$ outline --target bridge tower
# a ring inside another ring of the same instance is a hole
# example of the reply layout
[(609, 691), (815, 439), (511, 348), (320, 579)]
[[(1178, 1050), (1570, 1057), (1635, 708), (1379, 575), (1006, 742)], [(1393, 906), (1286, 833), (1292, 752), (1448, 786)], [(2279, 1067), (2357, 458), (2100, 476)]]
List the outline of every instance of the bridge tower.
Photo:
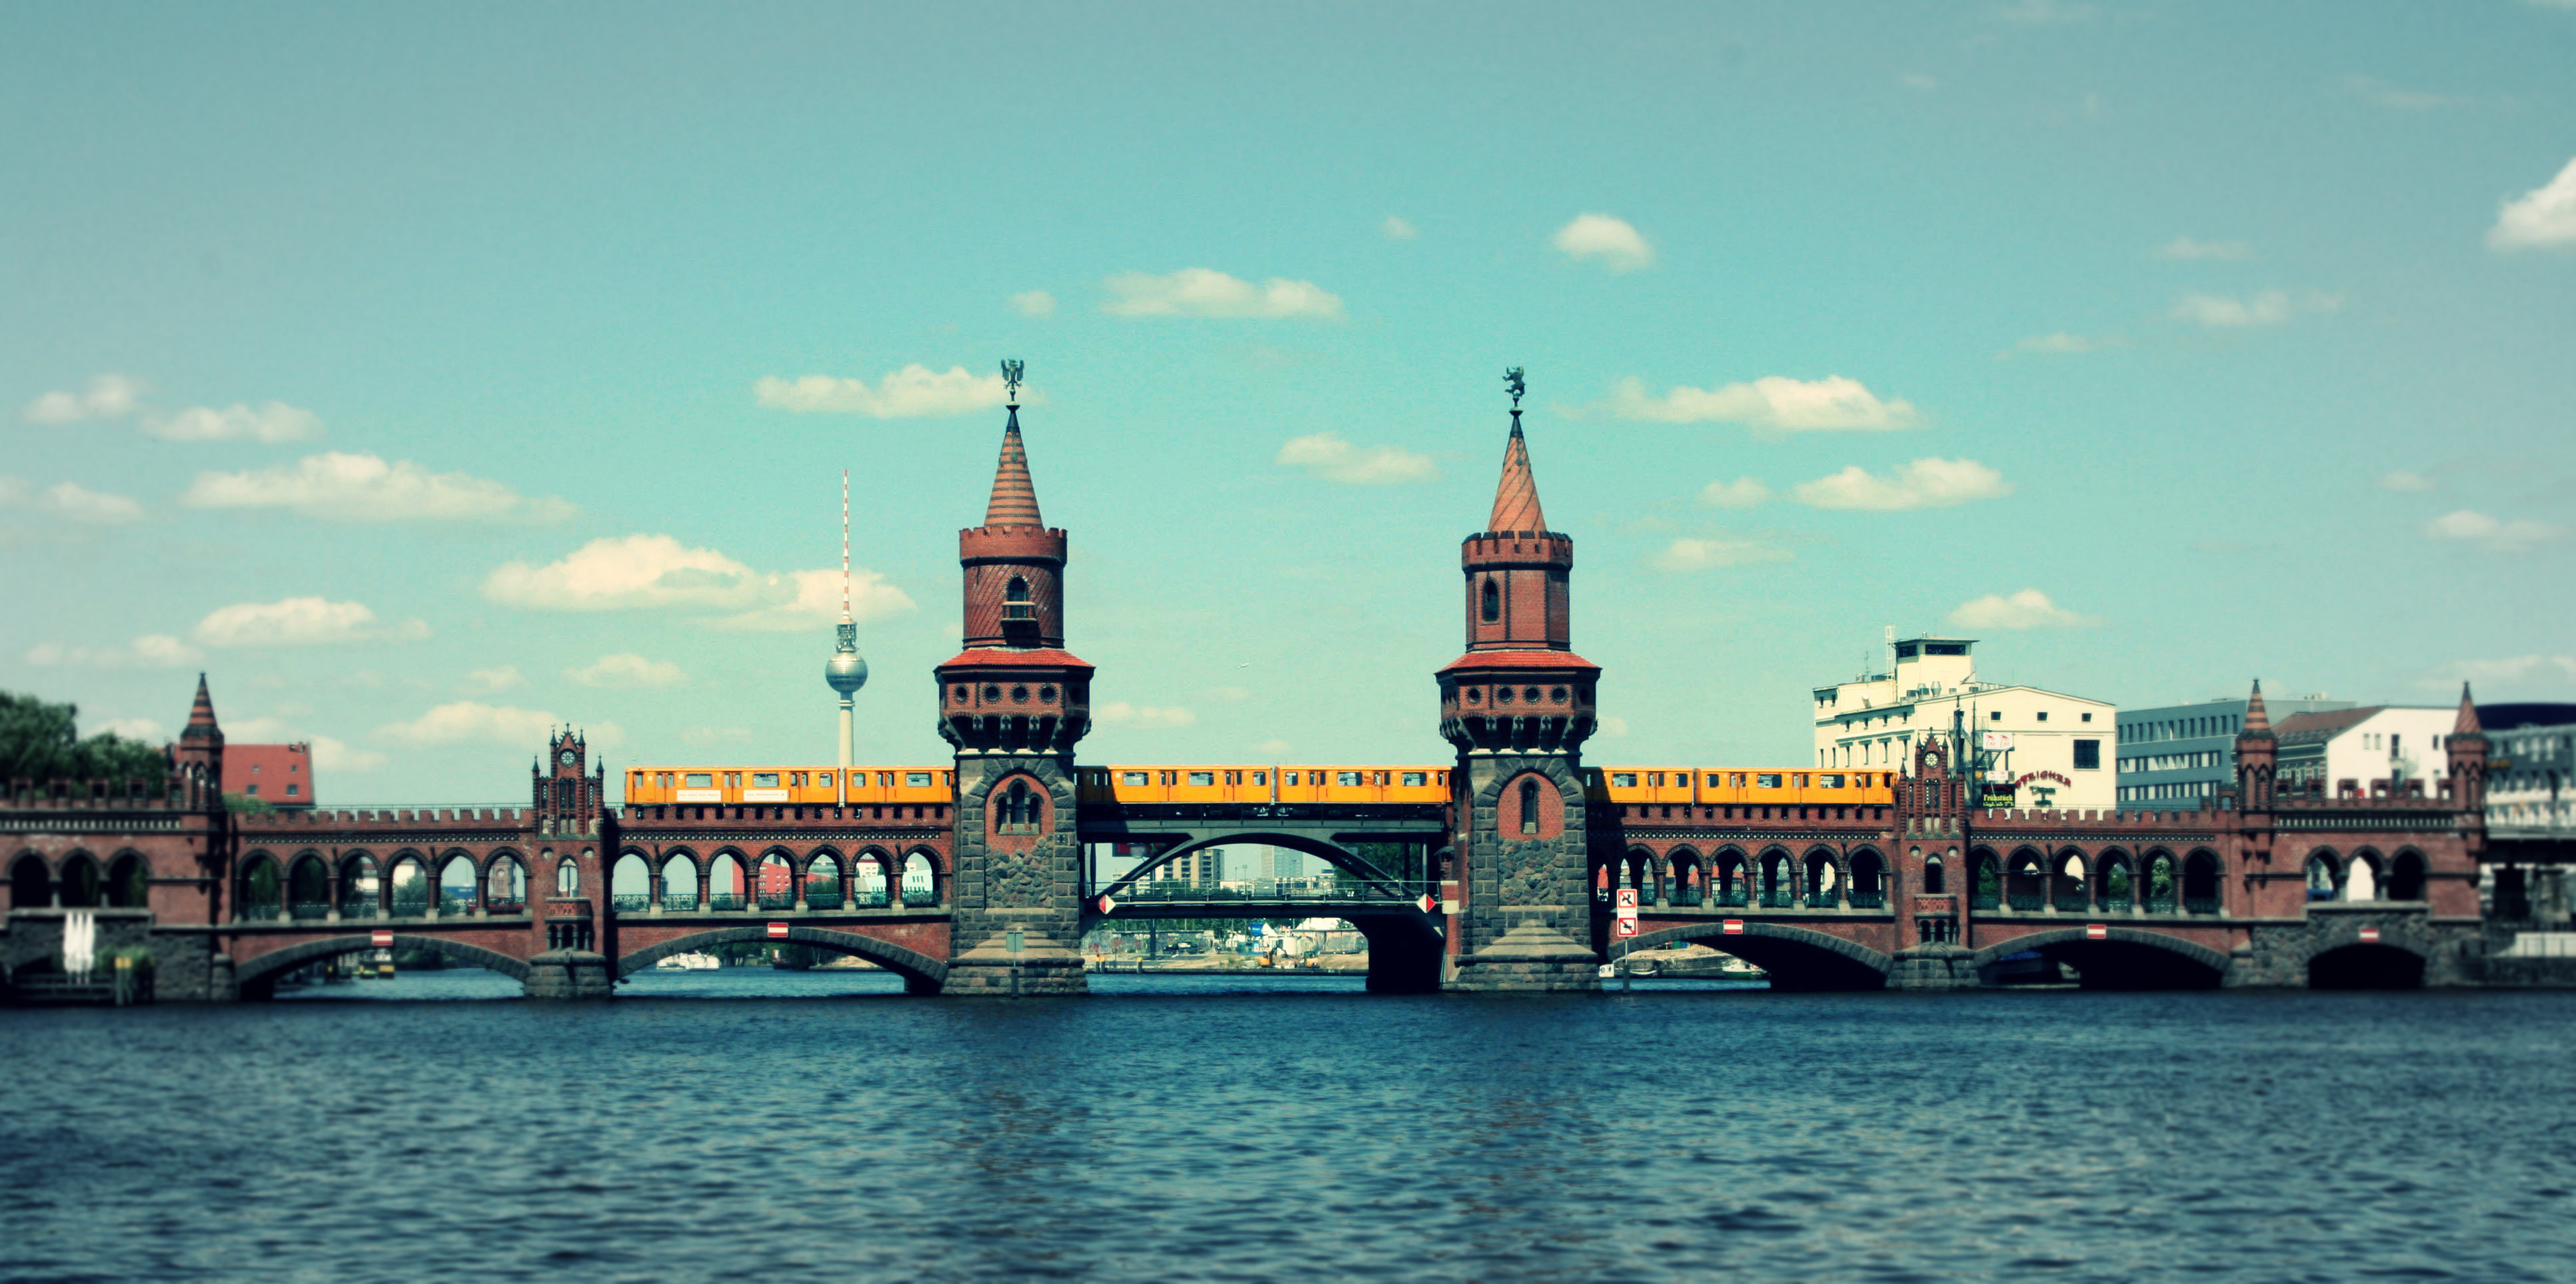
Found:
[(585, 736), (568, 728), (551, 734), (546, 757), (532, 764), (535, 859), (528, 864), (529, 904), (544, 907), (532, 917), (530, 931), (540, 936), (525, 987), (530, 998), (602, 997), (612, 992), (614, 979), (607, 962), (616, 955), (608, 880), (613, 863), (614, 826), (604, 822), (604, 767), (593, 770), (588, 762)]
[(1487, 528), (1462, 542), (1467, 652), (1438, 672), (1442, 732), (1457, 750), (1452, 802), (1453, 848), (1441, 874), (1449, 918), (1445, 987), (1467, 990), (1565, 990), (1597, 988), (1597, 949), (1588, 876), (1590, 826), (1579, 749), (1595, 726), (1595, 687), (1600, 670), (1571, 650), (1569, 592), (1574, 542), (1546, 528), (1520, 418), (1521, 381), (1517, 369), (1506, 377), (1514, 399), (1503, 469)]
[(1013, 395), (984, 523), (959, 534), (963, 584), (963, 651), (936, 668), (942, 734), (956, 750), (956, 803), (948, 994), (1079, 994), (1087, 989), (1078, 951), (1080, 867), (1074, 746), (1087, 730), (1090, 665), (1065, 650), (1061, 576), (1067, 558), (1068, 536), (1042, 522), (1017, 414), (1018, 362), (1003, 367)]

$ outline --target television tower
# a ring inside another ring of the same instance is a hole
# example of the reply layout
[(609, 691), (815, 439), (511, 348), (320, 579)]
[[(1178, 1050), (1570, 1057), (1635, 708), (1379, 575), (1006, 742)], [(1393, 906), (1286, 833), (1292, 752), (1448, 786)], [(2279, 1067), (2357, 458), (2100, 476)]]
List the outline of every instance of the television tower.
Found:
[(850, 610), (849, 498), (848, 470), (842, 474), (842, 563), (843, 597), (841, 617), (837, 626), (836, 647), (825, 668), (826, 683), (839, 694), (838, 738), (839, 798), (847, 803), (847, 770), (853, 763), (854, 719), (853, 696), (867, 681), (869, 668), (857, 649), (855, 625)]

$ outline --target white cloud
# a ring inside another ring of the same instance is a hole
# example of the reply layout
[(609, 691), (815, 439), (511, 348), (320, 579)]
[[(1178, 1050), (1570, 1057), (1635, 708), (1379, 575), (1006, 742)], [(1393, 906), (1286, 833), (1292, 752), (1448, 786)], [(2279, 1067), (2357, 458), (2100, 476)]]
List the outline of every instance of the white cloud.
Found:
[(526, 679), (514, 665), (503, 665), (475, 670), (469, 673), (459, 688), (475, 694), (493, 694), (525, 685)]
[(2550, 182), (2502, 205), (2496, 222), (2487, 235), (2487, 245), (2498, 252), (2531, 249), (2576, 250), (2576, 159), (2572, 159)]
[(41, 395), (22, 408), (20, 415), (23, 422), (53, 424), (122, 417), (135, 411), (144, 385), (139, 381), (120, 375), (107, 374), (94, 377), (86, 392), (51, 391)]
[[(425, 746), (484, 741), (523, 747), (543, 743), (549, 734), (564, 724), (554, 713), (460, 700), (435, 707), (412, 721), (387, 724), (372, 733), (378, 738)], [(594, 729), (589, 737), (596, 742), (602, 739)]]
[(2367, 75), (2351, 75), (2344, 82), (2345, 92), (2378, 105), (2402, 109), (2416, 110), (2461, 104), (2468, 100), (2455, 96), (2401, 88)]
[(1243, 319), (1297, 319), (1339, 321), (1346, 319), (1342, 300), (1309, 281), (1272, 278), (1258, 285), (1206, 268), (1189, 268), (1166, 275), (1130, 272), (1111, 276), (1103, 283), (1112, 297), (1102, 307), (1109, 315), (1131, 317), (1160, 316)]
[(93, 733), (105, 733), (153, 745), (165, 743), (169, 740), (167, 729), (163, 725), (148, 717), (135, 717), (105, 721), (93, 728)]
[(2009, 495), (2013, 490), (1997, 471), (1974, 460), (1927, 458), (1911, 461), (1889, 477), (1874, 476), (1855, 464), (1827, 477), (1797, 484), (1791, 493), (1799, 502), (1826, 509), (1886, 511), (1946, 507)]
[(1630, 733), (1630, 726), (1624, 718), (1616, 715), (1606, 715), (1597, 718), (1599, 729), (1605, 734), (1611, 737), (1624, 737)]
[(1139, 706), (1123, 701), (1116, 701), (1094, 707), (1092, 714), (1094, 721), (1110, 725), (1136, 727), (1142, 729), (1170, 729), (1190, 726), (1198, 722), (1195, 713), (1186, 707), (1161, 707)]
[(1391, 240), (1412, 240), (1418, 237), (1418, 229), (1407, 220), (1399, 216), (1390, 213), (1380, 225), (1383, 236)]
[(674, 662), (652, 660), (636, 653), (613, 653), (602, 657), (588, 666), (565, 670), (565, 676), (578, 684), (594, 687), (659, 689), (680, 685), (688, 679), (686, 673)]
[(1051, 317), (1057, 311), (1057, 300), (1050, 292), (1043, 290), (1029, 290), (1011, 295), (1009, 299), (1010, 306), (1020, 317), (1039, 318)]
[(1550, 240), (1555, 248), (1578, 260), (1598, 260), (1613, 273), (1624, 273), (1652, 266), (1655, 248), (1631, 225), (1618, 217), (1584, 212), (1558, 230)]
[(1858, 381), (1837, 375), (1811, 382), (1773, 375), (1711, 389), (1677, 385), (1660, 396), (1649, 395), (1641, 380), (1631, 377), (1615, 386), (1607, 408), (1617, 418), (1672, 423), (1723, 422), (1741, 423), (1767, 435), (1806, 431), (1909, 429), (1920, 421), (1915, 407), (1903, 398), (1882, 400)]
[(1684, 537), (1675, 539), (1648, 560), (1654, 569), (1675, 574), (1754, 564), (1788, 561), (1794, 556), (1789, 550), (1764, 541)]
[(2516, 657), (2456, 661), (2425, 680), (2422, 685), (2435, 688), (2455, 687), (2462, 681), (2481, 683), (2516, 683), (2535, 678), (2553, 681), (2576, 681), (2576, 655), (2551, 655), (2532, 654)]
[(799, 413), (854, 413), (882, 419), (952, 416), (1000, 406), (1008, 400), (1006, 387), (999, 373), (977, 376), (958, 365), (940, 373), (916, 363), (884, 375), (873, 389), (862, 380), (811, 374), (791, 380), (774, 376), (764, 377), (755, 383), (755, 399), (759, 406)]
[(2045, 335), (2025, 337), (2017, 342), (2012, 350), (1998, 355), (2008, 357), (2016, 353), (2044, 355), (2071, 355), (2087, 353), (2106, 347), (2120, 346), (2122, 341), (2114, 337), (2093, 338), (2060, 331)]
[(1391, 446), (1355, 447), (1335, 432), (1326, 432), (1290, 439), (1280, 448), (1273, 462), (1283, 466), (1301, 468), (1320, 479), (1348, 484), (1372, 485), (1434, 480), (1440, 475), (1432, 457)]
[(2044, 593), (2033, 587), (2009, 595), (1989, 594), (1963, 603), (1949, 614), (1947, 622), (1951, 627), (1986, 630), (1996, 629), (2015, 630), (2064, 627), (2088, 627), (2102, 623), (2098, 619), (2059, 607)]
[(42, 514), (81, 524), (94, 525), (126, 524), (143, 520), (146, 514), (142, 506), (130, 497), (94, 491), (67, 481), (37, 492), (22, 478), (0, 476), (0, 507), (24, 506)]
[[(538, 567), (512, 561), (491, 572), (482, 589), (487, 598), (499, 603), (533, 609), (580, 611), (677, 608), (734, 612), (708, 621), (719, 628), (783, 631), (811, 627), (838, 619), (841, 581), (837, 569), (763, 574), (712, 549), (688, 548), (671, 536), (639, 534), (596, 539), (558, 561)], [(861, 622), (902, 614), (916, 608), (913, 600), (874, 571), (853, 568), (852, 615)]]
[(2265, 290), (2241, 299), (2193, 292), (2185, 295), (2172, 309), (2171, 318), (2213, 328), (2239, 328), (2285, 324), (2298, 312), (2331, 312), (2342, 306), (2342, 296), (2312, 293), (2297, 301), (2280, 289)]
[(2256, 257), (2250, 244), (2240, 241), (2205, 242), (2186, 235), (2180, 236), (2158, 248), (2157, 254), (2166, 259), (2190, 261), (2196, 260), (2247, 261)]
[(2373, 483), (2382, 490), (2403, 493), (2421, 493), (2436, 490), (2438, 484), (2432, 479), (2411, 471), (2397, 470), (2384, 474)]
[(364, 773), (383, 768), (389, 760), (387, 755), (379, 751), (354, 748), (336, 737), (314, 736), (308, 739), (317, 775), (323, 772), (346, 773)]
[(1731, 482), (1712, 481), (1702, 489), (1700, 497), (1704, 505), (1720, 508), (1742, 508), (1758, 506), (1771, 496), (1771, 491), (1761, 480), (1747, 476)]
[(374, 454), (327, 452), (306, 457), (294, 464), (237, 472), (201, 472), (181, 499), (188, 506), (215, 509), (282, 509), (318, 519), (355, 522), (450, 521), (554, 522), (568, 519), (579, 510), (563, 498), (530, 498), (503, 483), (462, 473), (433, 473), (411, 460), (389, 463)]
[(243, 603), (221, 608), (207, 615), (192, 631), (196, 642), (218, 648), (330, 644), (386, 638), (416, 638), (428, 634), (427, 624), (416, 620), (400, 626), (381, 625), (371, 609), (355, 601), (333, 602), (316, 596), (284, 599), (273, 603)]
[(68, 646), (61, 643), (42, 643), (30, 648), (24, 657), (28, 664), (41, 667), (176, 668), (203, 659), (203, 652), (173, 636), (152, 634), (137, 637), (129, 646), (94, 648)]
[(256, 407), (238, 403), (227, 408), (195, 407), (165, 419), (148, 418), (143, 429), (151, 436), (174, 441), (252, 440), (273, 443), (312, 439), (323, 435), (323, 422), (311, 412), (275, 400)]
[(2559, 539), (2565, 532), (2550, 524), (2529, 520), (2504, 521), (2484, 513), (2463, 509), (2433, 519), (2424, 524), (2425, 535), (2436, 540), (2469, 542), (2486, 551), (2502, 553), (2520, 553)]

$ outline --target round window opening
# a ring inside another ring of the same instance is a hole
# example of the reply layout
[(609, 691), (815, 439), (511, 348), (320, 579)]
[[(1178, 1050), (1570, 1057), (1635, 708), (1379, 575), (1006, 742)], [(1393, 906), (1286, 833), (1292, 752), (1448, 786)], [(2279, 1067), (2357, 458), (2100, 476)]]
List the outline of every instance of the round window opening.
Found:
[(1495, 693), (1495, 700), (1499, 703), (1511, 703), (1513, 696), (1513, 691), (1507, 687), (1501, 687)]
[(1011, 700), (1015, 703), (1026, 703), (1029, 697), (1029, 689), (1024, 686), (1014, 686), (1011, 691)]
[(1567, 688), (1560, 686), (1552, 689), (1551, 696), (1552, 702), (1562, 704), (1568, 700), (1568, 692)]
[(983, 699), (988, 702), (998, 702), (1001, 694), (998, 685), (986, 685), (983, 689)]
[(1533, 686), (1525, 689), (1523, 693), (1524, 700), (1528, 702), (1538, 702), (1541, 697), (1540, 689)]
[(1056, 690), (1051, 684), (1039, 688), (1039, 698), (1042, 703), (1053, 703), (1056, 698)]
[(1468, 689), (1465, 694), (1465, 699), (1468, 704), (1477, 704), (1481, 702), (1481, 692), (1475, 689)]
[(964, 703), (969, 697), (969, 688), (965, 686), (958, 686), (953, 688), (953, 697), (956, 702)]

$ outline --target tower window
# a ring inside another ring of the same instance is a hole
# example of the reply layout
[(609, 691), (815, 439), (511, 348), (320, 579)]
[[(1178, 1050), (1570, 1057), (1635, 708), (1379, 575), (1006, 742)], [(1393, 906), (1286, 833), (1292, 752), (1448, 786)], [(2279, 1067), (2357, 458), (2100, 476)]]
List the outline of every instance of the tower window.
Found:
[(1500, 621), (1500, 594), (1498, 582), (1490, 577), (1483, 581), (1481, 592), (1481, 617), (1484, 622), (1490, 623)]
[(998, 827), (998, 832), (1006, 834), (1032, 834), (1037, 833), (1040, 807), (1036, 797), (1029, 788), (1026, 779), (1014, 779), (1000, 801)]
[(1520, 832), (1526, 835), (1536, 835), (1539, 831), (1539, 790), (1536, 781), (1524, 779), (1520, 786)]
[(1003, 616), (1004, 621), (1033, 621), (1035, 616), (1028, 583), (1024, 578), (1014, 576), (1009, 582), (1006, 588)]

